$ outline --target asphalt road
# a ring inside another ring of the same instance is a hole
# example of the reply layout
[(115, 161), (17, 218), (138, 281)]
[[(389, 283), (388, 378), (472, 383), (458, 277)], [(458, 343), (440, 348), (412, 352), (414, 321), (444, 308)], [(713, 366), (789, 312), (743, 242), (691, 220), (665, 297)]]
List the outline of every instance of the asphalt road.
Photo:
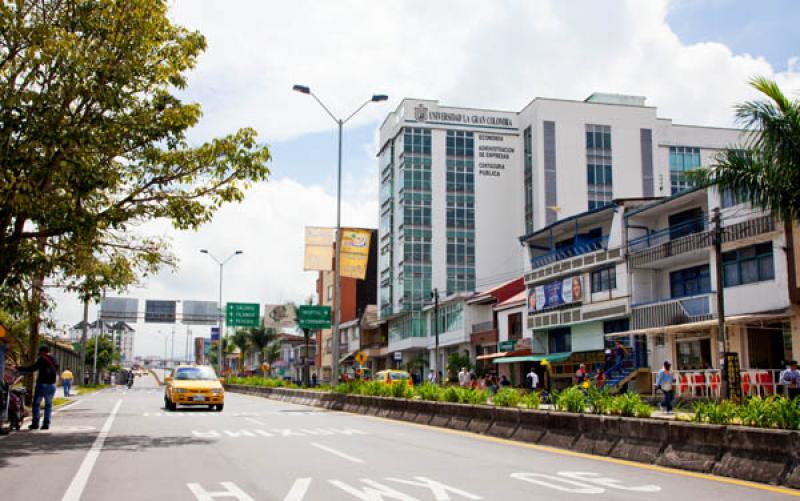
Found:
[(228, 499), (251, 500), (439, 500), (616, 499), (681, 500), (736, 499), (759, 500), (788, 498), (798, 491), (615, 461), (513, 443), (495, 439), (371, 417), (322, 410), (229, 393), (223, 413), (190, 409), (170, 413), (163, 409), (162, 390), (149, 378), (137, 379), (135, 388), (107, 390), (85, 397), (55, 415), (50, 432), (20, 432), (0, 439), (0, 498), (4, 500), (203, 500)]

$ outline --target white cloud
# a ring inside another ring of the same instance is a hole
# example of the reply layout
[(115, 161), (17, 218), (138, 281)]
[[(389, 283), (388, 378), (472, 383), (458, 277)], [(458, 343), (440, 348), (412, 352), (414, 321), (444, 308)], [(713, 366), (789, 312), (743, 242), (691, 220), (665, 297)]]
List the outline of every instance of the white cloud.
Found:
[[(177, 22), (206, 34), (209, 46), (183, 95), (202, 104), (205, 115), (194, 137), (203, 140), (250, 124), (258, 129), (263, 141), (274, 142), (334, 128), (331, 121), (311, 98), (290, 91), (295, 82), (310, 85), (337, 115), (346, 115), (373, 93), (389, 93), (390, 103), (367, 106), (351, 125), (377, 125), (402, 97), (435, 98), (446, 104), (518, 110), (536, 96), (582, 99), (595, 91), (626, 93), (646, 96), (650, 105), (658, 106), (660, 115), (682, 123), (730, 125), (733, 104), (754, 95), (745, 82), (756, 73), (775, 77), (788, 91), (800, 90), (800, 77), (795, 57), (783, 73), (776, 73), (764, 59), (732, 52), (719, 42), (683, 44), (665, 22), (669, 4), (666, 0), (638, 1), (458, 0), (383, 2), (364, 0), (266, 2), (262, 0), (173, 0), (170, 13)], [(284, 180), (254, 187), (243, 204), (224, 208), (213, 222), (197, 232), (172, 235), (182, 265), (176, 274), (165, 273), (148, 281), (148, 288), (135, 294), (147, 298), (214, 299), (216, 295), (216, 267), (197, 250), (204, 246), (221, 255), (241, 247), (246, 253), (225, 268), (226, 299), (266, 302), (301, 300), (314, 291), (314, 274), (302, 272), (302, 227), (335, 224), (335, 200), (321, 188)], [(376, 226), (377, 168), (368, 178), (344, 174), (344, 224)], [(60, 295), (58, 319), (68, 324), (80, 318), (81, 306)], [(139, 352), (158, 353), (159, 341), (139, 339)], [(377, 144), (363, 144), (363, 151), (373, 157)]]

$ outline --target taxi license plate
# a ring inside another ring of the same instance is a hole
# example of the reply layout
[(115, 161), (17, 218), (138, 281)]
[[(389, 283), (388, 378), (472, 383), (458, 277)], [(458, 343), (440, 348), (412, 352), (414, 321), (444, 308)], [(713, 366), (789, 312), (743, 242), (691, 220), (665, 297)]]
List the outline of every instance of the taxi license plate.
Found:
[(194, 396), (193, 399), (195, 401), (204, 401), (206, 400), (205, 396), (197, 395), (198, 396)]

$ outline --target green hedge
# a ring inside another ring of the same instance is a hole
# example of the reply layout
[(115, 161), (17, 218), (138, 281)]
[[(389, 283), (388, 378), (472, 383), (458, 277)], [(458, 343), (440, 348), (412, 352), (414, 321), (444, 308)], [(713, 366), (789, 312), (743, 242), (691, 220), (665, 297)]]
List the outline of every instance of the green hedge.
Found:
[(725, 425), (739, 425), (763, 428), (771, 428), (795, 430), (800, 429), (800, 398), (790, 400), (782, 396), (771, 396), (764, 398), (758, 396), (747, 399), (740, 403), (730, 401), (713, 402), (698, 402), (694, 404), (694, 414), (691, 419), (696, 422)]

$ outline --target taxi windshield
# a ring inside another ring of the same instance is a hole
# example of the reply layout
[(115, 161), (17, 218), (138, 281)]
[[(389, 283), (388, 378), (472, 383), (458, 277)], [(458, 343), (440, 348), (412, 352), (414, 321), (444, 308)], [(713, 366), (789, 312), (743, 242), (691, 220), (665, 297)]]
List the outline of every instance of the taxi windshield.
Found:
[(393, 380), (405, 380), (409, 378), (409, 374), (405, 372), (392, 372), (388, 373), (389, 377)]
[(216, 380), (217, 378), (213, 370), (208, 367), (189, 367), (185, 368), (177, 368), (175, 376), (175, 380)]

